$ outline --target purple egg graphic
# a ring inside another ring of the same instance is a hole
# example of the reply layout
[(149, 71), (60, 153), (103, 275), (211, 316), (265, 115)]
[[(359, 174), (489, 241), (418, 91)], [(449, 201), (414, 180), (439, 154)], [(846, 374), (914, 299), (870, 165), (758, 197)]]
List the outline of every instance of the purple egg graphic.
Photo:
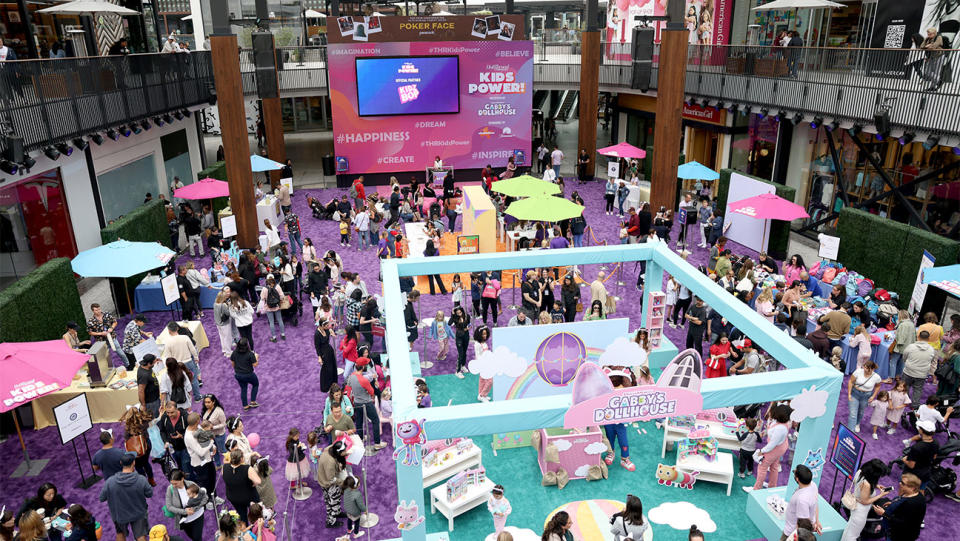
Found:
[(579, 368), (586, 361), (586, 347), (584, 343), (577, 335), (566, 332), (560, 332), (551, 335), (544, 339), (538, 347), (535, 357), (535, 361), (538, 373), (542, 380), (555, 387), (566, 386), (574, 379)]

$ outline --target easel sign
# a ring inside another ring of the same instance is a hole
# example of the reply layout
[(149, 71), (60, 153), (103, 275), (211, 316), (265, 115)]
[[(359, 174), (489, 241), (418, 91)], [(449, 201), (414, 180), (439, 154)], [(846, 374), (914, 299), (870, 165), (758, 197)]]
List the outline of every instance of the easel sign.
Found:
[(177, 278), (175, 274), (169, 274), (161, 278), (160, 282), (165, 304), (169, 305), (179, 300), (180, 296), (178, 285), (176, 279)]
[(229, 238), (233, 237), (237, 235), (236, 217), (233, 215), (230, 216), (226, 216), (221, 219), (222, 234), (224, 238)]
[(837, 430), (830, 454), (830, 461), (837, 469), (841, 473), (848, 479), (852, 481), (856, 472), (859, 468), (863, 455), (865, 446), (865, 442), (845, 425), (840, 424)]
[(139, 363), (145, 355), (150, 354), (154, 355), (156, 358), (160, 358), (160, 350), (154, 338), (149, 338), (132, 347), (132, 351), (135, 356), (136, 361)]
[(607, 162), (608, 172), (608, 178), (613, 179), (619, 179), (620, 177), (619, 164), (619, 160), (611, 160)]
[(84, 436), (86, 432), (92, 428), (92, 421), (86, 394), (82, 393), (52, 407), (62, 445), (73, 441), (75, 456), (81, 479), (74, 487), (78, 488), (87, 489), (101, 479), (95, 473), (89, 477), (84, 474), (79, 457), (75, 438), (82, 437), (87, 451), (88, 459), (92, 466), (92, 460), (87, 442)]
[(838, 255), (840, 239), (841, 238), (823, 234), (818, 234), (819, 246), (819, 250), (818, 254), (820, 258), (835, 261), (838, 259)]

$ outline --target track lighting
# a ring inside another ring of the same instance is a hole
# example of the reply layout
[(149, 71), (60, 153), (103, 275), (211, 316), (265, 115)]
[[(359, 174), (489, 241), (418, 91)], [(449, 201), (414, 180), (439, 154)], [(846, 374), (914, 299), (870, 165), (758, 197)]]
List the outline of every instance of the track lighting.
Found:
[(905, 132), (899, 139), (899, 144), (904, 145), (911, 143), (915, 138), (915, 133), (911, 132)]
[(810, 126), (812, 129), (816, 129), (823, 124), (824, 121), (822, 116), (815, 116), (813, 120), (811, 121)]
[(106, 131), (106, 133), (107, 137), (112, 140), (115, 141), (119, 140), (119, 135), (117, 131), (113, 129), (110, 129)]
[(876, 141), (882, 141), (887, 137), (889, 136), (889, 131), (885, 131), (875, 134)]
[(74, 150), (71, 146), (66, 143), (59, 143), (54, 146), (62, 155), (66, 156), (70, 156)]
[(798, 125), (802, 123), (804, 119), (804, 115), (802, 113), (798, 113), (794, 116), (793, 120), (795, 125)]
[(769, 112), (768, 108), (762, 107), (759, 112), (758, 116), (761, 120), (762, 119), (767, 116)]
[(16, 164), (7, 160), (0, 160), (0, 171), (1, 171), (7, 174), (12, 175), (16, 174), (19, 168)]
[(140, 127), (138, 123), (131, 123), (128, 127), (127, 129), (131, 131), (135, 134), (139, 134), (142, 132), (142, 128)]
[(174, 111), (174, 116), (178, 121), (183, 119), (183, 115), (180, 111), (176, 111), (175, 113)]
[(125, 137), (129, 137), (132, 133), (132, 132), (129, 127), (125, 126), (120, 126), (118, 129), (121, 134)]
[(150, 122), (151, 121), (144, 119), (140, 124), (144, 130), (150, 130), (152, 126)]
[(729, 113), (733, 114), (737, 112), (738, 106), (736, 103), (731, 103), (728, 108)]
[(60, 157), (61, 153), (56, 149), (51, 146), (43, 149), (43, 153), (51, 160), (56, 160)]
[(931, 150), (931, 149), (939, 144), (939, 136), (929, 136), (923, 144), (923, 148), (927, 150)]
[(191, 117), (191, 113), (192, 114), (188, 109), (184, 109), (183, 111), (183, 115), (188, 118)]
[(72, 143), (76, 149), (82, 151), (87, 148), (88, 144), (83, 138), (78, 137), (72, 140)]
[(103, 136), (98, 133), (94, 133), (89, 136), (91, 141), (93, 141), (96, 145), (100, 146), (102, 144), (103, 140)]
[(826, 126), (827, 130), (832, 132), (839, 128), (840, 124), (839, 120), (835, 120)]
[(163, 119), (166, 123), (170, 124), (173, 122), (173, 118), (169, 113), (163, 115)]
[(28, 170), (32, 168), (36, 163), (36, 160), (31, 157), (28, 155), (24, 155), (24, 160), (23, 158), (22, 166)]
[(153, 121), (156, 126), (160, 127), (164, 125), (164, 121), (163, 120), (160, 116), (153, 117)]
[(848, 129), (848, 133), (852, 136), (857, 136), (861, 131), (863, 127), (860, 123), (855, 123), (852, 127)]

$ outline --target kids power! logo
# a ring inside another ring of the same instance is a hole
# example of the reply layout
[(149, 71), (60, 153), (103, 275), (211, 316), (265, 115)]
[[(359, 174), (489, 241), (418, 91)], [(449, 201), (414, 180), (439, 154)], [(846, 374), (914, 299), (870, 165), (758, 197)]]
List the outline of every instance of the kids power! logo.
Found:
[(497, 95), (502, 94), (523, 94), (526, 90), (526, 83), (516, 81), (516, 71), (487, 71), (479, 73), (479, 83), (468, 83), (468, 94), (474, 94)]
[[(398, 93), (401, 104), (405, 104), (412, 101), (416, 100), (420, 94), (416, 84), (406, 84), (398, 87)], [(404, 62), (397, 71), (397, 73), (406, 75), (419, 74), (419, 69), (411, 62)], [(409, 79), (398, 79), (397, 82), (405, 82)], [(413, 79), (413, 81), (417, 81), (420, 79)]]

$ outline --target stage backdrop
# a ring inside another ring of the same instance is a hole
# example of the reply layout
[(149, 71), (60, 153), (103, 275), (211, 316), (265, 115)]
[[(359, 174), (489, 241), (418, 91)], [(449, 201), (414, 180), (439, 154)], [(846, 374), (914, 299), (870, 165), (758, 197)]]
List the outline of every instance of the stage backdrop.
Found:
[[(494, 329), (492, 338), (493, 350), (498, 362), (506, 366), (504, 370), (497, 370), (494, 378), (493, 395), (494, 400), (502, 400), (568, 394), (572, 392), (571, 384), (577, 369), (582, 362), (599, 363), (600, 355), (619, 337), (627, 337), (629, 321), (626, 317), (618, 319), (518, 327), (499, 327)], [(521, 370), (518, 365), (525, 367)]]
[(533, 46), (531, 41), (513, 41), (524, 34), (522, 15), (484, 17), (340, 17), (337, 25), (330, 24), (328, 63), (331, 69), (330, 88), (336, 156), (348, 164), (347, 174), (379, 173), (424, 170), (439, 154), (445, 165), (458, 169), (482, 168), (488, 164), (501, 168), (512, 155), (518, 165), (529, 164), (533, 83)]
[(766, 241), (770, 235), (770, 225), (768, 224), (766, 230), (766, 239), (764, 239), (764, 232), (763, 221), (747, 216), (730, 212), (730, 203), (746, 199), (761, 194), (776, 193), (773, 185), (762, 183), (738, 173), (733, 173), (730, 178), (730, 184), (727, 199), (727, 206), (724, 212), (724, 235), (729, 239), (758, 252), (766, 251)]

